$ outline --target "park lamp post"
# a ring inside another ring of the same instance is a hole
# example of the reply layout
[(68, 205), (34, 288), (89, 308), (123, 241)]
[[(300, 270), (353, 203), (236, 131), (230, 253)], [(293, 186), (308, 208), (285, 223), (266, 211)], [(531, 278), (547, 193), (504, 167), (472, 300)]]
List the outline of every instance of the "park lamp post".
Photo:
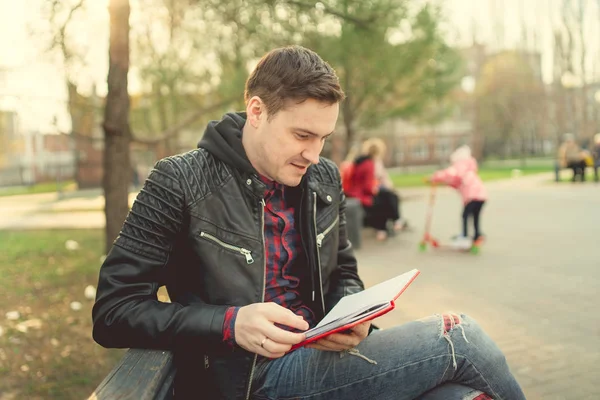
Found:
[[(600, 111), (600, 89), (598, 89), (594, 95), (595, 105)], [(600, 133), (600, 121), (598, 120), (596, 120), (596, 129), (597, 133)], [(599, 112), (595, 114), (598, 116), (600, 115), (600, 112)]]
[[(566, 115), (571, 115), (571, 120), (569, 125), (568, 130), (574, 132), (576, 140), (581, 135), (577, 126), (577, 121), (572, 119), (576, 114), (576, 107), (571, 101), (573, 94), (573, 90), (581, 86), (581, 81), (579, 77), (570, 71), (566, 71), (560, 78), (561, 87), (567, 90), (563, 92), (563, 96), (567, 96), (567, 106), (569, 110), (573, 107), (573, 112), (567, 112)], [(560, 144), (560, 137), (559, 142)]]

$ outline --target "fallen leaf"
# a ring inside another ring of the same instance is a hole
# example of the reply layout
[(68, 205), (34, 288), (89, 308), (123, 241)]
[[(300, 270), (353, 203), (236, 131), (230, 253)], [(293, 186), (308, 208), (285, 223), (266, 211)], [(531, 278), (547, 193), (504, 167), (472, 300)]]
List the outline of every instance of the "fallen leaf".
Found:
[(29, 328), (36, 329), (40, 329), (42, 326), (42, 322), (41, 320), (36, 318), (37, 319), (31, 319), (26, 321), (20, 322), (22, 323), (17, 324), (16, 329), (21, 332), (25, 333), (27, 332)]
[(73, 240), (68, 240), (65, 242), (65, 246), (67, 250), (72, 251), (79, 249), (80, 246), (79, 243)]
[(20, 317), (20, 315), (19, 311), (10, 311), (6, 313), (6, 319), (11, 320), (18, 320)]
[(85, 298), (91, 300), (95, 299), (96, 293), (96, 289), (94, 286), (90, 285), (89, 285), (85, 288), (84, 293)]

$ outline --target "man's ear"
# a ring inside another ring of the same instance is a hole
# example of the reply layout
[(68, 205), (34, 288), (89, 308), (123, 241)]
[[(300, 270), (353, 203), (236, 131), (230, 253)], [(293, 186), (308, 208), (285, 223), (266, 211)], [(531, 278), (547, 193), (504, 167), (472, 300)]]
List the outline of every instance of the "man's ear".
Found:
[(266, 118), (266, 114), (264, 104), (259, 96), (254, 96), (248, 101), (246, 109), (247, 117), (247, 121), (253, 128), (258, 128), (261, 122)]

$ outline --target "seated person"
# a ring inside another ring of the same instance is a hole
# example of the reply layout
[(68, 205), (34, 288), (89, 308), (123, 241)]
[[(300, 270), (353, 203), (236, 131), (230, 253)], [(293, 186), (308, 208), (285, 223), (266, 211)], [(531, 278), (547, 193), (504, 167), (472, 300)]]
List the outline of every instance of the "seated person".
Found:
[[(334, 70), (313, 51), (295, 45), (271, 51), (260, 60), (245, 85), (245, 112), (227, 114), (219, 121), (209, 122), (198, 149), (160, 160), (145, 182), (100, 270), (97, 296), (92, 313), (94, 340), (107, 347), (173, 350), (176, 369), (175, 399), (310, 399), (315, 400), (374, 399), (473, 399), (521, 400), (525, 398), (500, 349), (475, 320), (464, 314), (446, 313), (381, 330), (373, 329), (368, 321), (344, 333), (336, 333), (291, 352), (292, 346), (305, 340), (304, 331), (315, 326), (345, 296), (365, 290), (346, 231), (345, 199), (337, 166), (320, 155), (326, 137), (334, 132), (344, 94)], [(158, 302), (157, 290), (166, 284), (171, 303)]]
[(572, 182), (574, 182), (580, 177), (581, 182), (585, 181), (585, 174), (586, 164), (585, 160), (582, 156), (581, 150), (579, 146), (576, 142), (573, 134), (568, 133), (563, 136), (563, 142), (558, 150), (558, 161), (561, 168), (568, 168), (573, 170)]
[(386, 240), (388, 233), (387, 226), (390, 221), (396, 230), (402, 229), (404, 225), (400, 217), (400, 198), (395, 192), (383, 165), (382, 159), (386, 149), (384, 142), (380, 139), (373, 138), (365, 141), (362, 147), (362, 154), (355, 159), (350, 170), (346, 172), (346, 177), (344, 185), (344, 191), (348, 197), (357, 198), (361, 203), (365, 211), (365, 225), (376, 229), (377, 240)]

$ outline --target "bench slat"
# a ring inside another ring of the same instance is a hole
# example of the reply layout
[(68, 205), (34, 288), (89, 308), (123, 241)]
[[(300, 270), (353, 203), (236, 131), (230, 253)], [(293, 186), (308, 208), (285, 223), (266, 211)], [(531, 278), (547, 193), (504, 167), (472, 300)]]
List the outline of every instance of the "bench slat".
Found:
[(137, 349), (130, 349), (115, 367), (100, 384), (88, 400), (111, 400), (115, 399), (158, 400), (171, 399), (175, 372), (172, 355), (169, 351)]

